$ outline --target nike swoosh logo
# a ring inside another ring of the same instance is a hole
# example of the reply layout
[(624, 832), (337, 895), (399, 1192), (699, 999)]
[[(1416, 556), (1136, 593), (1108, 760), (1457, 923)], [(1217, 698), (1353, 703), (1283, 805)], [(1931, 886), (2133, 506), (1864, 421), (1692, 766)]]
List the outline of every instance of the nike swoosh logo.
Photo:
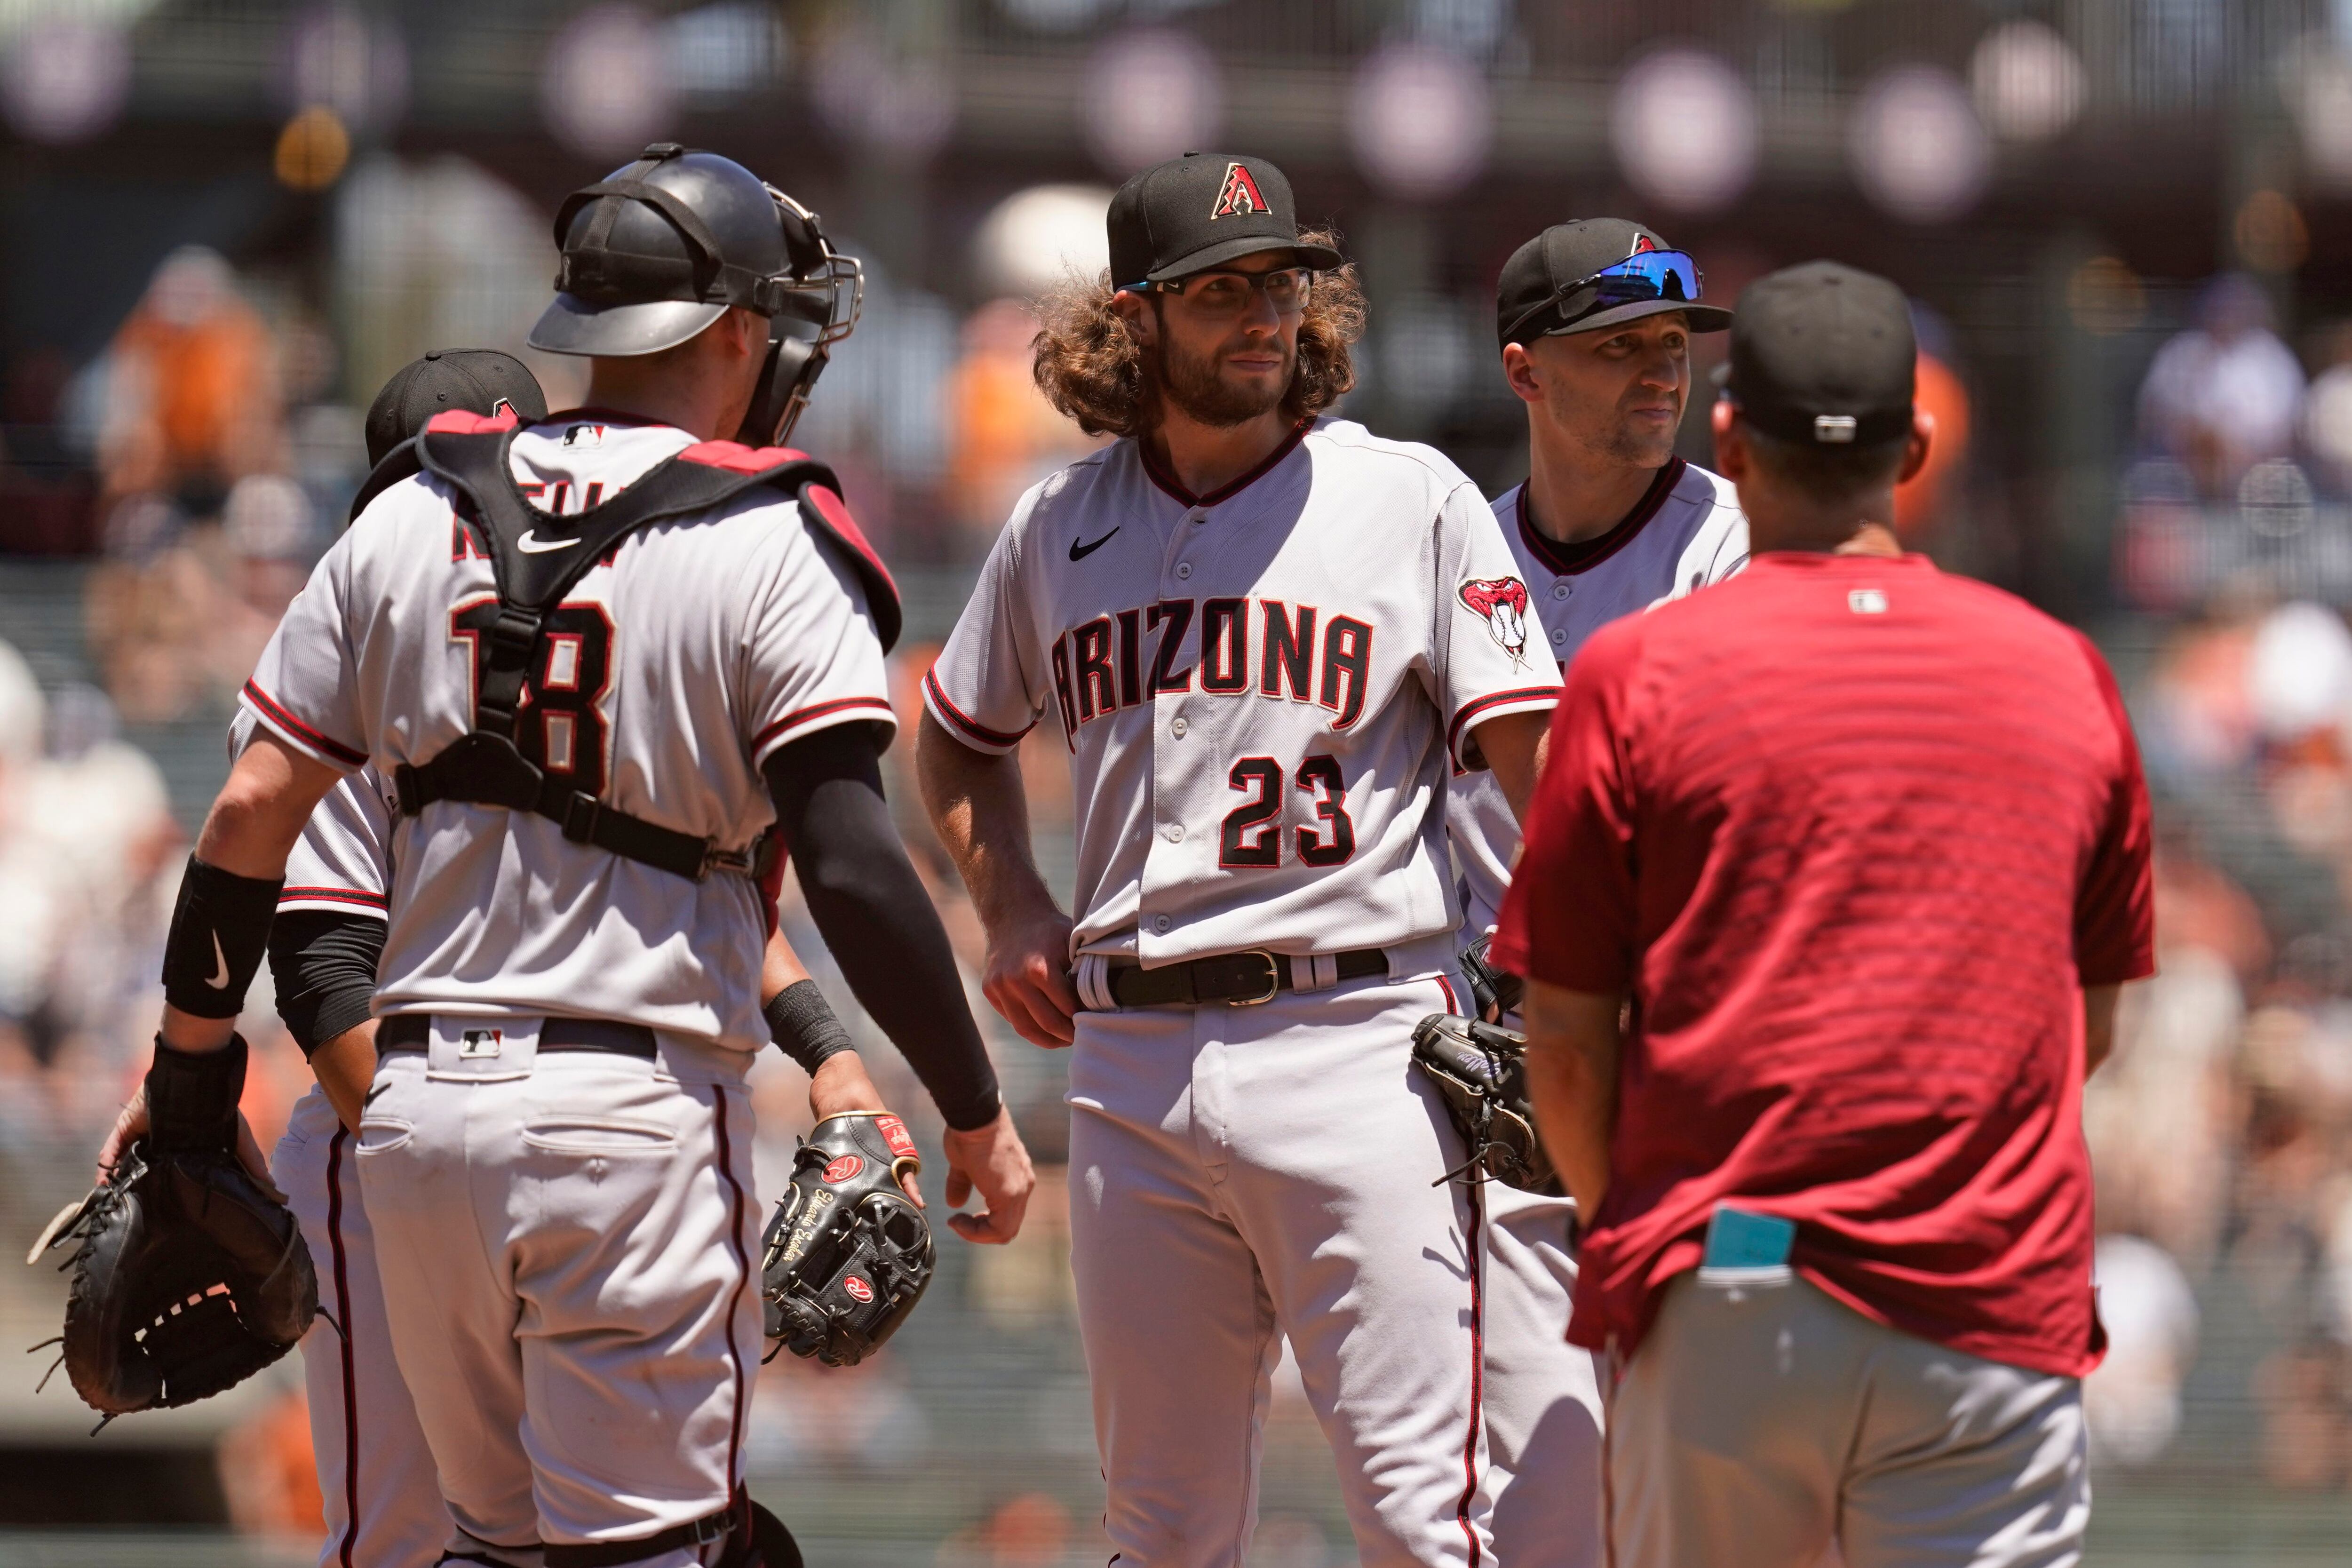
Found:
[(1095, 541), (1083, 544), (1074, 540), (1069, 550), (1069, 560), (1075, 563), (1083, 559), (1106, 542), (1120, 530), (1116, 525), (1111, 531)]
[(535, 537), (535, 531), (528, 530), (517, 542), (520, 548), (526, 552), (543, 552), (572, 548), (580, 542), (579, 539), (547, 541), (540, 540)]
[(215, 958), (215, 971), (206, 983), (211, 989), (226, 989), (230, 981), (230, 973), (217, 933), (215, 930), (211, 934)]

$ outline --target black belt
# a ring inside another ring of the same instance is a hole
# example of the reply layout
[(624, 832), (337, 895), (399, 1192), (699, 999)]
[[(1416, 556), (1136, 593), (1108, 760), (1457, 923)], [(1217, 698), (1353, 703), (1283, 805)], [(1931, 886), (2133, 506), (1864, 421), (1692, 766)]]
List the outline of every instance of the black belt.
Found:
[(620, 1568), (683, 1548), (698, 1547), (735, 1534), (739, 1541), (750, 1536), (749, 1495), (740, 1488), (735, 1497), (723, 1510), (646, 1537), (586, 1544), (549, 1543), (543, 1548), (544, 1568)]
[[(1204, 958), (1147, 970), (1125, 960), (1111, 960), (1105, 984), (1118, 1006), (1192, 1005), (1213, 1003), (1244, 1005), (1259, 1005), (1293, 987), (1292, 958), (1257, 949)], [(1388, 974), (1389, 965), (1384, 949), (1346, 951), (1334, 956), (1337, 982)]]
[[(536, 1049), (541, 1052), (580, 1050), (601, 1051), (655, 1060), (658, 1055), (656, 1033), (646, 1026), (609, 1020), (547, 1017), (541, 1025)], [(382, 1019), (375, 1036), (378, 1055), (426, 1050), (430, 1038), (430, 1014), (408, 1013)], [(496, 1027), (495, 1020), (484, 1020), (485, 1027)]]

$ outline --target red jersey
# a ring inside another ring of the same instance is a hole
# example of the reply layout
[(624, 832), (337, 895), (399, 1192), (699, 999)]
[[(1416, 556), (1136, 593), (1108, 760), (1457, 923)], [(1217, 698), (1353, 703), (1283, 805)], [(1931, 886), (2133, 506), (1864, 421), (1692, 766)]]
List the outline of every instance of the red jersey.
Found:
[(2080, 1112), (2084, 1053), (2080, 990), (2153, 973), (2149, 811), (2137, 751), (2113, 677), (2088, 640), (2003, 592), (1938, 572), (1927, 559), (1769, 552), (1729, 582), (1603, 628), (1572, 664), (1494, 952), (1509, 968), (1560, 988), (1632, 995), (1607, 1195), (1584, 1233), (1570, 1340), (1633, 1351), (1669, 1279), (1700, 1262), (1703, 1232), (1718, 1200), (1798, 1222), (1792, 1262), (1801, 1275), (1868, 1316), (1957, 1350), (2037, 1371), (2080, 1375), (2105, 1349), (2092, 1299), (2093, 1192)]

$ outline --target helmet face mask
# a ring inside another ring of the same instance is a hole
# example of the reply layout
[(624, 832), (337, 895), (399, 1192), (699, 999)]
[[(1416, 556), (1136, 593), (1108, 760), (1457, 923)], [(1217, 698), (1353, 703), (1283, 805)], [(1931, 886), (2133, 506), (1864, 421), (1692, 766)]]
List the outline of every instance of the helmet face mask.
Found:
[(793, 273), (782, 277), (783, 291), (772, 322), (767, 359), (752, 399), (735, 439), (758, 447), (785, 443), (829, 358), (831, 348), (855, 330), (862, 307), (862, 263), (833, 249), (814, 213), (772, 184), (765, 187), (778, 211)]

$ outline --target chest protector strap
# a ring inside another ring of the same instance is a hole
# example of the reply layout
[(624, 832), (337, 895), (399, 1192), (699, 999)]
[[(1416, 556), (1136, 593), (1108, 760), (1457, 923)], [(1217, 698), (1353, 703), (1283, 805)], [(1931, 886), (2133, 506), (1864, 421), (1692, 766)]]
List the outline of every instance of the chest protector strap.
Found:
[(886, 649), (900, 626), (897, 589), (838, 500), (838, 483), (829, 468), (796, 451), (706, 442), (658, 465), (611, 500), (577, 515), (557, 518), (529, 506), (512, 479), (509, 450), (515, 431), (510, 423), (457, 414), (436, 416), (415, 444), (421, 467), (457, 490), (461, 510), (489, 554), (499, 597), (499, 616), (483, 639), (472, 730), (423, 763), (402, 763), (394, 773), (401, 812), (414, 817), (432, 802), (446, 800), (531, 812), (559, 824), (566, 838), (698, 881), (715, 868), (760, 875), (761, 843), (730, 849), (619, 810), (572, 787), (567, 775), (531, 763), (514, 741), (530, 673), (543, 658), (545, 617), (588, 571), (635, 531), (656, 522), (693, 524), (754, 485), (767, 485), (797, 498), (803, 519), (844, 545), (863, 583)]

